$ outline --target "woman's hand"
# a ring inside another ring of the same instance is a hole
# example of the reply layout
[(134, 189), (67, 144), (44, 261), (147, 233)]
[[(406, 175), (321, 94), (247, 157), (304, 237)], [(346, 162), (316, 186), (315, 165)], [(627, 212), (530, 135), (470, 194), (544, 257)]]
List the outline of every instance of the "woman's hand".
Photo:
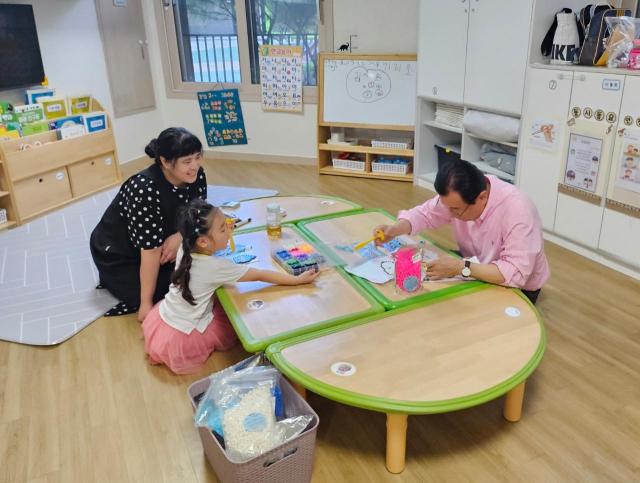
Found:
[(153, 304), (149, 302), (142, 302), (140, 306), (138, 311), (137, 318), (139, 322), (143, 322), (146, 317), (153, 307)]
[(180, 233), (177, 232), (172, 235), (166, 238), (161, 248), (160, 264), (164, 264), (170, 262), (174, 262), (176, 259), (178, 249), (182, 242), (182, 237)]

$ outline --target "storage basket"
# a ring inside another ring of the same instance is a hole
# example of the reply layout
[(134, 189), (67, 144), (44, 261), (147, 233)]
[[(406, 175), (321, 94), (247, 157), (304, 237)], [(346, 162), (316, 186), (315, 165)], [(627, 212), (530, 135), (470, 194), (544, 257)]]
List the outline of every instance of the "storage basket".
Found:
[(375, 161), (371, 163), (372, 168), (372, 172), (377, 173), (405, 174), (409, 173), (410, 163), (395, 163), (375, 162)]
[[(197, 428), (201, 439), (205, 455), (209, 463), (222, 483), (245, 483), (249, 482), (272, 483), (307, 483), (311, 481), (313, 465), (316, 435), (319, 422), (318, 416), (309, 405), (295, 390), (283, 376), (280, 381), (286, 418), (302, 415), (312, 415), (313, 419), (305, 431), (283, 444), (265, 453), (250, 460), (240, 463), (231, 461), (210, 429), (203, 427)], [(194, 410), (200, 397), (207, 389), (210, 383), (210, 378), (205, 378), (192, 383), (187, 390)]]
[(412, 141), (395, 141), (375, 140), (371, 140), (371, 147), (382, 148), (405, 149), (412, 149)]
[(332, 159), (334, 168), (356, 171), (360, 171), (365, 172), (365, 161), (357, 160), (346, 159), (342, 159), (334, 157)]

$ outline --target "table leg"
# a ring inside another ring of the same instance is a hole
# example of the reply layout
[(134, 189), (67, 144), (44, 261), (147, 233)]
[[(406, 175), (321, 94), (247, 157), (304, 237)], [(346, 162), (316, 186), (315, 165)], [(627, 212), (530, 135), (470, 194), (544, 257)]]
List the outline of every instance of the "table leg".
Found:
[(307, 397), (306, 388), (299, 384), (290, 380), (289, 381), (295, 390), (302, 398), (306, 400)]
[(386, 422), (387, 432), (386, 455), (386, 466), (389, 472), (397, 474), (402, 472), (405, 467), (406, 437), (407, 425), (407, 414), (400, 414), (388, 413)]
[(503, 415), (505, 419), (511, 422), (516, 422), (520, 420), (522, 412), (525, 384), (526, 381), (520, 384), (507, 393), (505, 398)]

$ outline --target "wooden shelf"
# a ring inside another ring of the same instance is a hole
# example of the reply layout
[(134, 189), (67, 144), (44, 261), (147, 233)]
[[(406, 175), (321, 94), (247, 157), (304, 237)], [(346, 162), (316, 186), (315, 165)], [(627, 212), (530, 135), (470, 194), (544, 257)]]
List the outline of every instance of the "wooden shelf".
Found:
[(387, 155), (407, 156), (414, 157), (414, 149), (381, 148), (367, 146), (353, 145), (340, 145), (336, 144), (320, 143), (317, 148), (322, 151), (341, 152), (364, 153)]
[(424, 121), (424, 125), (437, 128), (443, 130), (460, 134), (462, 134), (462, 128), (459, 128), (439, 123), (435, 121)]
[(413, 180), (413, 173), (405, 174), (379, 173), (347, 170), (339, 169), (332, 166), (326, 166), (319, 169), (319, 173), (324, 174), (352, 177), (371, 178), (388, 180), (412, 182)]
[(7, 191), (0, 191), (0, 198), (5, 197), (3, 196), (8, 196), (10, 193)]
[(16, 225), (17, 223), (18, 222), (11, 220), (9, 220), (5, 223), (0, 224), (0, 230), (8, 229), (9, 228)]
[(499, 141), (478, 136), (477, 135), (466, 132), (466, 135), (472, 138), (478, 139), (486, 142), (490, 142), (503, 145), (508, 146), (515, 148), (519, 148), (517, 143), (509, 142)]

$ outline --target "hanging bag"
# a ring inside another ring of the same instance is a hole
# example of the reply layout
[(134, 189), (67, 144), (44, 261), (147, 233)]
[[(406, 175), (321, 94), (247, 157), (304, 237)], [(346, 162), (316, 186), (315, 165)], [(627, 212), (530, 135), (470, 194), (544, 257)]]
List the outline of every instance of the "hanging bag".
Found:
[(573, 63), (577, 60), (584, 37), (584, 32), (581, 26), (572, 10), (568, 8), (563, 8), (554, 15), (554, 20), (545, 37), (541, 45), (541, 54), (546, 57), (551, 56), (550, 64), (569, 64)]
[(626, 9), (613, 8), (609, 5), (588, 5), (580, 11), (580, 22), (585, 28), (585, 39), (579, 57), (579, 64), (593, 66), (598, 64), (599, 60), (604, 52), (607, 38), (609, 33), (606, 23), (605, 18), (609, 17), (624, 16), (631, 16), (630, 10)]

